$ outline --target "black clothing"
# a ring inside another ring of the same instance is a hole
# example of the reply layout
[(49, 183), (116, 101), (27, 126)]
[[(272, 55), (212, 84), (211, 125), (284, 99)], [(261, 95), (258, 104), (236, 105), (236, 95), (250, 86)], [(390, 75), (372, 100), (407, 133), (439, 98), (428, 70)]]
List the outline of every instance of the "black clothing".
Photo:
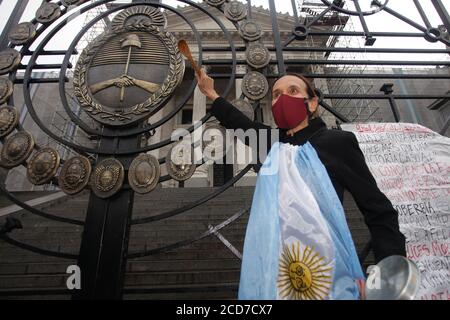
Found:
[[(309, 120), (309, 125), (292, 136), (287, 136), (287, 130), (279, 129), (279, 142), (301, 145), (309, 141), (318, 154), (328, 173), (339, 198), (343, 202), (344, 188), (351, 193), (363, 215), (372, 237), (372, 245), (376, 262), (390, 255), (399, 255), (406, 256), (404, 235), (399, 231), (398, 214), (387, 197), (379, 189), (373, 176), (368, 167), (355, 135), (351, 132), (331, 129), (327, 128), (321, 117)], [(226, 100), (221, 97), (215, 100), (210, 111), (226, 129), (266, 129), (270, 132), (271, 127), (258, 122), (252, 121)], [(269, 133), (268, 138), (268, 150), (272, 144)], [(249, 141), (244, 141), (247, 145)]]

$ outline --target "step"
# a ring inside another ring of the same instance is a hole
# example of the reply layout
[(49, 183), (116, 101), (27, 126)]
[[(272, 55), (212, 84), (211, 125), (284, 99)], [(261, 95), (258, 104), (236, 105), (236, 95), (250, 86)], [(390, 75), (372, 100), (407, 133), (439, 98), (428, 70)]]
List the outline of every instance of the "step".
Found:
[(59, 262), (56, 261), (52, 262), (48, 262), (26, 263), (0, 263), (0, 275), (12, 275), (25, 274), (29, 275), (52, 274), (62, 274), (66, 272), (68, 266), (72, 265), (74, 263), (66, 262)]
[(70, 300), (71, 296), (69, 291), (65, 288), (57, 289), (59, 288), (46, 287), (42, 287), (38, 288), (36, 287), (32, 289), (26, 288), (17, 288), (4, 290), (0, 288), (0, 300), (62, 300)]
[(185, 259), (179, 260), (174, 260), (173, 263), (168, 263), (164, 261), (159, 260), (147, 261), (129, 261), (127, 265), (127, 273), (137, 273), (155, 271), (171, 271), (190, 270), (207, 269), (211, 270), (222, 269), (233, 269), (240, 268), (242, 262), (237, 258), (233, 259), (203, 259), (189, 260)]
[(184, 284), (199, 284), (219, 282), (223, 281), (228, 282), (239, 281), (240, 273), (240, 268), (225, 270), (199, 270), (193, 271), (153, 272), (134, 274), (136, 273), (126, 273), (125, 278), (125, 287), (130, 286), (137, 286), (144, 287), (156, 285), (174, 285), (183, 283)]
[(200, 300), (223, 299), (237, 299), (238, 282), (222, 283), (211, 283), (187, 285), (174, 285), (152, 286), (148, 288), (132, 287), (129, 286), (124, 288), (124, 299), (164, 300), (166, 299), (175, 300), (186, 300), (191, 299)]
[(61, 288), (66, 288), (66, 283), (68, 274), (56, 274), (34, 275), (0, 275), (0, 289), (21, 288), (25, 288), (29, 289), (38, 287)]
[[(59, 192), (57, 191), (26, 191), (24, 192), (11, 192), (15, 197), (22, 201), (27, 201), (38, 198), (53, 194)], [(5, 195), (0, 195), (0, 204), (9, 203), (6, 205), (15, 204), (9, 200)]]

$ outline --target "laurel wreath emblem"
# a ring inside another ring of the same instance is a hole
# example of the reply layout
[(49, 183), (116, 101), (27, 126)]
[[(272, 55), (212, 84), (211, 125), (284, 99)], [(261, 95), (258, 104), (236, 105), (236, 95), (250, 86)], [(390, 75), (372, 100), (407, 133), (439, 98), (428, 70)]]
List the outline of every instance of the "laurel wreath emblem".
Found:
[[(128, 124), (142, 119), (144, 114), (148, 114), (155, 108), (161, 104), (166, 98), (172, 94), (175, 89), (180, 83), (184, 74), (184, 60), (177, 47), (177, 39), (170, 33), (161, 29), (157, 26), (138, 21), (134, 24), (127, 25), (122, 28), (113, 30), (114, 32), (107, 31), (102, 34), (85, 49), (80, 56), (75, 69), (73, 83), (75, 96), (83, 109), (91, 116), (106, 115), (106, 121), (97, 117), (92, 117), (97, 121), (112, 125), (119, 125)], [(122, 33), (132, 32), (135, 31), (147, 32), (157, 37), (165, 46), (169, 55), (169, 67), (168, 74), (164, 82), (159, 89), (148, 98), (145, 102), (132, 106), (128, 112), (116, 112), (112, 113), (106, 109), (106, 107), (96, 101), (92, 96), (88, 88), (87, 75), (90, 65), (96, 54), (111, 38), (116, 37)], [(130, 115), (141, 116), (128, 121), (128, 123), (125, 117)]]

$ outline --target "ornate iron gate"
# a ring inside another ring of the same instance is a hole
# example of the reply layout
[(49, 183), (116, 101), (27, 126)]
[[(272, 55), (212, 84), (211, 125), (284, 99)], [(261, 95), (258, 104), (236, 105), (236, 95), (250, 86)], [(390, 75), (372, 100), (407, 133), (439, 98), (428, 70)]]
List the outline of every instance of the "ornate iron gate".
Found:
[[(158, 183), (173, 179), (183, 181), (193, 173), (192, 168), (173, 165), (167, 176), (160, 176), (159, 166), (170, 160), (166, 157), (158, 159), (139, 155), (174, 143), (170, 138), (151, 145), (141, 146), (141, 136), (161, 126), (180, 112), (195, 90), (195, 79), (190, 78), (191, 84), (172, 112), (156, 123), (150, 124), (144, 120), (162, 109), (184, 76), (184, 64), (172, 34), (165, 30), (170, 21), (165, 21), (161, 9), (177, 16), (189, 25), (198, 45), (199, 64), (207, 66), (228, 66), (231, 72), (211, 74), (215, 79), (229, 79), (222, 95), (227, 96), (237, 79), (244, 78), (243, 95), (250, 99), (253, 109), (258, 112), (261, 100), (269, 89), (267, 81), (283, 75), (293, 66), (392, 65), (415, 65), (450, 66), (450, 61), (403, 61), (331, 60), (328, 54), (339, 52), (449, 54), (450, 17), (441, 0), (431, 0), (443, 23), (443, 29), (432, 25), (418, 0), (411, 1), (423, 20), (423, 24), (412, 20), (390, 8), (388, 0), (372, 2), (369, 10), (365, 0), (343, 1), (322, 0), (314, 2), (320, 10), (306, 19), (299, 12), (299, 2), (291, 0), (294, 22), (289, 37), (281, 38), (277, 6), (274, 0), (268, 0), (273, 36), (273, 46), (265, 47), (258, 41), (262, 31), (252, 17), (252, 0), (243, 1), (209, 0), (202, 4), (186, 0), (179, 1), (209, 17), (228, 42), (226, 46), (203, 46), (200, 32), (181, 10), (157, 1), (134, 1), (124, 4), (109, 0), (86, 1), (78, 0), (44, 1), (31, 22), (17, 25), (17, 16), (12, 17), (1, 42), (9, 45), (0, 52), (0, 73), (9, 75), (0, 81), (0, 100), (9, 106), (1, 108), (2, 167), (10, 168), (22, 165), (27, 167), (29, 180), (37, 185), (52, 183), (71, 195), (91, 187), (88, 211), (86, 221), (59, 217), (31, 207), (18, 199), (1, 184), (0, 189), (11, 201), (32, 213), (45, 218), (85, 227), (79, 254), (52, 252), (13, 239), (5, 234), (20, 225), (10, 221), (2, 231), (2, 239), (13, 245), (42, 254), (62, 258), (77, 259), (83, 272), (82, 289), (73, 296), (77, 299), (100, 298), (122, 298), (125, 260), (153, 254), (185, 245), (213, 234), (249, 210), (245, 208), (223, 223), (194, 238), (165, 247), (141, 252), (128, 252), (129, 232), (133, 225), (148, 223), (181, 214), (208, 201), (230, 187), (252, 168), (250, 164), (217, 190), (181, 208), (146, 218), (132, 219), (134, 192), (149, 193)], [(55, 134), (37, 115), (30, 92), (32, 83), (58, 83), (61, 103), (73, 124), (90, 136), (99, 139), (99, 147), (89, 147)], [(394, 94), (390, 83), (383, 85), (383, 94), (325, 93), (318, 90), (321, 105), (341, 122), (349, 122), (348, 118), (329, 103), (327, 99), (384, 100), (389, 102), (395, 121), (401, 121), (396, 101), (406, 99), (450, 99), (450, 94)], [(15, 84), (23, 84), (23, 94), (28, 113), (43, 132), (55, 142), (76, 152), (79, 156), (61, 159), (56, 149), (39, 147), (19, 123), (12, 93)], [(90, 21), (76, 36), (65, 50), (47, 50), (46, 46), (57, 33), (79, 15), (106, 4), (108, 9)], [(450, 74), (317, 73), (305, 68), (307, 77), (318, 79), (450, 79)], [(447, 49), (416, 49), (372, 48), (376, 40), (385, 37), (425, 38), (429, 43), (440, 42), (446, 45)], [(370, 30), (367, 17), (385, 12), (410, 25), (415, 32), (378, 32)], [(92, 42), (81, 54), (76, 67), (70, 64), (78, 42), (93, 25), (117, 13), (108, 31)], [(316, 27), (330, 15), (346, 20), (350, 16), (357, 16), (364, 31), (324, 30)], [(334, 41), (322, 46), (303, 45), (313, 36), (333, 39), (340, 36), (365, 37), (365, 48), (334, 46)], [(88, 125), (71, 106), (66, 95), (68, 71), (74, 68), (73, 76), (75, 95), (81, 110), (94, 119), (95, 125)], [(236, 45), (218, 14), (224, 15), (242, 35), (244, 45)], [(57, 79), (34, 76), (33, 70), (60, 69), (60, 75)], [(61, 64), (38, 63), (40, 56), (65, 55)], [(289, 58), (285, 56), (312, 52), (323, 53), (321, 59)], [(230, 53), (231, 59), (203, 59), (204, 53)], [(187, 129), (191, 133), (207, 121), (212, 115), (208, 113)], [(246, 75), (236, 73), (237, 65), (247, 65), (253, 72)], [(20, 1), (13, 14), (20, 15), (27, 1)], [(238, 59), (238, 53), (248, 52), (246, 59)], [(249, 80), (259, 85), (244, 87)], [(367, 254), (368, 246), (362, 254), (362, 260)], [(24, 71), (23, 77), (19, 76), (18, 70)], [(55, 178), (61, 164), (62, 170)]]

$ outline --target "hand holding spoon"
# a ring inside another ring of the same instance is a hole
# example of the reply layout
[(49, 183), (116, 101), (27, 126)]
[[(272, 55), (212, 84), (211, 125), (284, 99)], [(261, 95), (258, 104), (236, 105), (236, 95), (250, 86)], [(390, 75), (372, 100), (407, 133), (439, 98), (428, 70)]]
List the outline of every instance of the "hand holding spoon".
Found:
[(178, 42), (178, 48), (181, 53), (189, 60), (193, 68), (198, 75), (200, 75), (201, 70), (198, 65), (197, 63), (192, 56), (192, 54), (189, 47), (187, 43), (184, 39), (183, 39)]

